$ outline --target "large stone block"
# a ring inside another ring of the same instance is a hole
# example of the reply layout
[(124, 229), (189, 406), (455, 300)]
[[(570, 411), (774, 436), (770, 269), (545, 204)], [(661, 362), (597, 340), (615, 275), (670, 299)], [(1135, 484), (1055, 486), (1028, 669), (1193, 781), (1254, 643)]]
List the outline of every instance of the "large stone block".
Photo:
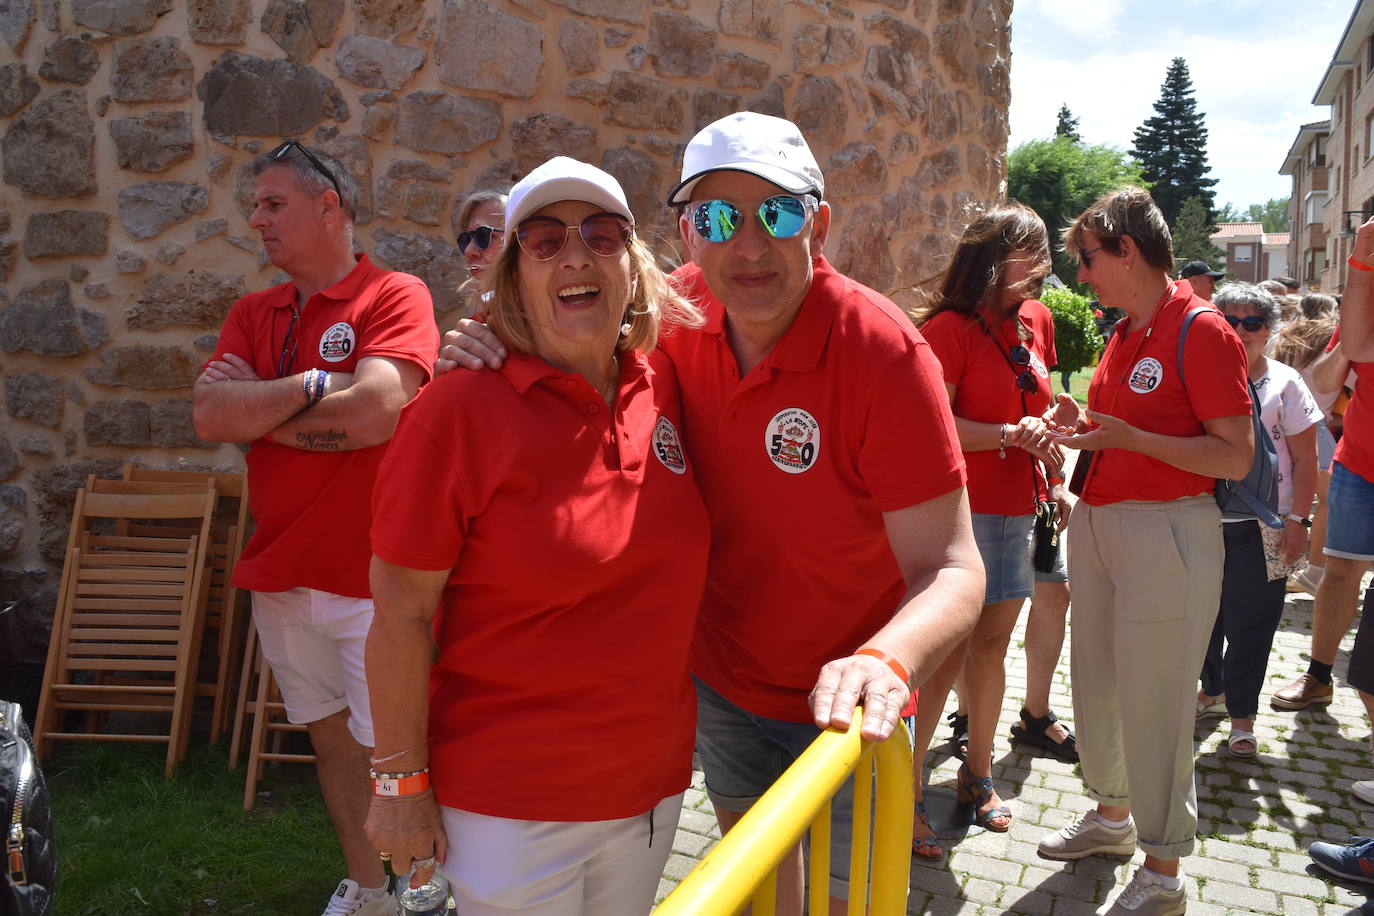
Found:
[(436, 318), (453, 311), (464, 304), (463, 296), (457, 290), (467, 278), (466, 262), (453, 244), (441, 238), (429, 235), (398, 233), (379, 228), (374, 234), (373, 257), (391, 269), (413, 274), (421, 278), (428, 286), (433, 300)]
[(25, 518), (23, 514), (6, 509), (0, 511), (0, 557), (11, 557), (15, 552), (25, 527)]
[(14, 52), (18, 53), (26, 42), (32, 23), (36, 17), (34, 0), (8, 0), (0, 4), (0, 34)]
[(670, 11), (653, 12), (649, 35), (649, 51), (655, 73), (660, 76), (702, 78), (710, 75), (715, 66), (716, 50), (716, 31), (693, 17)]
[(594, 72), (600, 68), (599, 36), (595, 27), (584, 21), (572, 18), (563, 20), (560, 32), (559, 44), (564, 60), (566, 71), (573, 76)]
[(0, 438), (0, 480), (8, 479), (19, 468), (19, 461), (17, 453), (8, 438)]
[(129, 447), (145, 447), (151, 445), (151, 406), (143, 401), (131, 399), (111, 399), (93, 403), (83, 414), (83, 427), (87, 446), (111, 445)]
[(67, 280), (52, 278), (22, 290), (7, 306), (0, 310), (0, 349), (10, 353), (25, 349), (39, 355), (66, 357), (79, 355), (102, 345), (109, 339), (107, 324), (104, 315), (73, 306)]
[(177, 347), (132, 346), (102, 349), (98, 354), (102, 364), (98, 367), (85, 369), (85, 378), (96, 384), (112, 387), (127, 387), (145, 390), (155, 390), (189, 388), (194, 382), (200, 367), (199, 361)]
[(113, 35), (127, 36), (147, 32), (153, 28), (158, 18), (172, 10), (172, 0), (71, 0), (72, 17), (77, 25)]
[(173, 399), (156, 402), (151, 405), (150, 429), (153, 446), (169, 448), (217, 448), (217, 444), (203, 441), (196, 435), (192, 417), (192, 402), (188, 399)]
[(204, 186), (178, 182), (146, 182), (121, 189), (117, 198), (119, 219), (125, 230), (134, 240), (154, 237), (171, 225), (185, 221), (208, 207), (208, 189)]
[(558, 155), (563, 155), (584, 161), (592, 161), (598, 148), (596, 128), (576, 123), (558, 115), (542, 113), (522, 119), (511, 124), (510, 133), (512, 147), (517, 151), (522, 169), (527, 172), (548, 159)]
[(395, 140), (413, 150), (446, 153), (460, 153), (469, 152), (495, 139), (499, 135), (502, 122), (500, 106), (492, 100), (465, 96), (454, 96), (439, 90), (418, 90), (403, 96), (399, 103)]
[(336, 30), (343, 11), (343, 0), (268, 0), (260, 24), (263, 31), (285, 51), (289, 59), (299, 64), (307, 63), (316, 51), (333, 43)]
[(217, 45), (236, 45), (244, 42), (252, 14), (251, 0), (187, 0), (188, 30), (191, 38), (198, 43)]
[(51, 42), (44, 51), (44, 58), (39, 69), (39, 75), (50, 82), (58, 82), (85, 85), (99, 68), (100, 60), (99, 52), (94, 44), (74, 36), (63, 35)]
[(337, 137), (320, 145), (324, 150), (342, 164), (357, 186), (359, 197), (354, 221), (358, 226), (372, 221), (374, 205), (373, 182), (373, 165), (368, 143), (364, 137), (358, 134), (351, 134)]
[(30, 194), (49, 198), (84, 197), (96, 193), (97, 185), (94, 167), (94, 122), (87, 112), (85, 94), (76, 88), (57, 92), (34, 104), (11, 124), (0, 143), (5, 183), (13, 185)]
[(391, 40), (414, 29), (419, 22), (424, 10), (424, 0), (352, 0), (358, 32), (368, 36)]
[(812, 145), (820, 144), (833, 146), (844, 142), (848, 112), (844, 91), (838, 82), (832, 78), (807, 75), (801, 81), (794, 100), (792, 119)]
[(664, 190), (669, 184), (659, 160), (644, 151), (628, 147), (620, 147), (603, 152), (600, 163), (601, 168), (616, 177), (624, 189), (631, 211), (642, 225), (650, 225), (663, 205)]
[(886, 227), (878, 207), (871, 203), (864, 203), (854, 210), (845, 223), (845, 231), (841, 234), (840, 251), (835, 263), (836, 269), (863, 284), (884, 294), (892, 293), (895, 273)]
[(859, 58), (862, 48), (857, 32), (851, 27), (839, 25), (827, 25), (823, 23), (810, 23), (798, 28), (793, 39), (793, 71), (800, 73), (806, 73), (820, 66), (843, 66)]
[(169, 35), (125, 39), (116, 43), (111, 62), (111, 95), (114, 100), (125, 102), (155, 102), (178, 101), (189, 98), (192, 86), (193, 72), (190, 58), (181, 48), (179, 38)]
[(242, 54), (231, 50), (220, 56), (196, 86), (196, 94), (204, 104), (204, 124), (212, 134), (280, 137), (301, 135), (326, 118), (343, 121), (348, 119), (348, 107), (334, 83), (312, 68), (281, 59), (273, 60)]
[(335, 58), (340, 76), (364, 87), (394, 90), (400, 90), (424, 63), (427, 54), (423, 49), (393, 44), (381, 39), (352, 35), (340, 42)]
[(543, 58), (543, 31), (535, 24), (507, 13), (481, 0), (444, 0), (435, 52), (441, 82), (464, 89), (480, 90), (520, 98), (532, 98), (537, 87)]
[(27, 258), (74, 255), (103, 255), (107, 249), (110, 218), (108, 214), (100, 211), (57, 210), (31, 213), (27, 222), (24, 240), (24, 253)]
[(23, 62), (0, 65), (0, 116), (8, 116), (28, 105), (39, 94), (39, 84), (28, 72)]
[(609, 90), (609, 105), (605, 117), (608, 122), (629, 128), (663, 130), (676, 133), (682, 131), (688, 97), (686, 91), (662, 80), (640, 75), (629, 71), (617, 70), (612, 72)]
[(117, 161), (120, 167), (142, 172), (161, 172), (191, 157), (194, 147), (190, 112), (181, 111), (165, 111), (124, 118), (110, 119), (110, 132), (115, 144)]
[(781, 43), (782, 31), (782, 0), (721, 0), (718, 15), (718, 23), (721, 31), (727, 34), (738, 35), (777, 45)]
[(740, 96), (707, 89), (698, 89), (693, 92), (692, 100), (693, 120), (693, 130), (697, 131), (719, 119), (742, 109), (743, 101)]
[(737, 51), (729, 50), (720, 52), (718, 59), (717, 84), (722, 88), (762, 88), (766, 85), (771, 74), (771, 67), (768, 62)]
[(6, 375), (4, 389), (6, 413), (13, 418), (28, 420), (55, 429), (61, 421), (63, 409), (65, 383), (60, 379), (39, 373), (22, 373)]
[(827, 195), (831, 198), (842, 198), (883, 193), (886, 189), (888, 171), (881, 152), (869, 143), (857, 142), (848, 144), (831, 157), (824, 171)]
[(553, 0), (551, 1), (585, 16), (622, 21), (638, 24), (642, 23), (647, 5), (646, 0)]
[(122, 473), (123, 461), (118, 458), (98, 458), (41, 469), (32, 473), (29, 478), (39, 524), (39, 553), (43, 559), (59, 564), (63, 562), (76, 492), (85, 485), (87, 477), (92, 474), (104, 479), (118, 479)]
[(138, 302), (128, 311), (127, 324), (133, 330), (160, 330), (170, 327), (185, 327), (218, 330), (235, 301), (249, 292), (242, 276), (205, 270), (192, 270), (183, 274), (159, 273), (145, 281)]

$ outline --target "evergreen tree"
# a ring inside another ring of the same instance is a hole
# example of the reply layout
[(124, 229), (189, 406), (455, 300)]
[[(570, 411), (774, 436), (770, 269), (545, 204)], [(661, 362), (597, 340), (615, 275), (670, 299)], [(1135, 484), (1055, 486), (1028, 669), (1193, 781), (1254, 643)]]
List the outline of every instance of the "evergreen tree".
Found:
[(1225, 253), (1211, 242), (1210, 237), (1215, 230), (1215, 225), (1202, 198), (1194, 195), (1183, 202), (1178, 218), (1172, 230), (1173, 251), (1176, 262), (1180, 265), (1195, 260), (1200, 260), (1215, 268), (1225, 261)]
[(1082, 138), (1078, 131), (1079, 119), (1073, 116), (1066, 103), (1061, 105), (1058, 113), (1055, 134), (1056, 138), (1065, 138), (1075, 142), (1081, 142)]
[(1213, 187), (1218, 181), (1209, 177), (1206, 148), (1208, 135), (1203, 114), (1197, 111), (1187, 64), (1183, 58), (1174, 58), (1169, 68), (1158, 99), (1153, 106), (1157, 116), (1149, 118), (1134, 133), (1135, 143), (1133, 155), (1140, 165), (1143, 176), (1152, 188), (1152, 194), (1170, 227), (1178, 220), (1184, 201), (1191, 197), (1199, 197), (1210, 221), (1213, 210)]

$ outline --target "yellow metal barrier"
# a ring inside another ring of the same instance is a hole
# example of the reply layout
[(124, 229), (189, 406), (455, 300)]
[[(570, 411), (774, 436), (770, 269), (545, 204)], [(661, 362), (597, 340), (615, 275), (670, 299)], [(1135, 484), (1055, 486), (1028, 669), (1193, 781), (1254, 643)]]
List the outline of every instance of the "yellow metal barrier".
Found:
[[(778, 865), (809, 828), (811, 832), (809, 882), (812, 901), (825, 901), (829, 895), (831, 799), (851, 775), (856, 773), (853, 833), (850, 868), (849, 916), (863, 916), (866, 898), (871, 916), (902, 916), (906, 912), (914, 802), (910, 741), (901, 722), (887, 742), (862, 742), (859, 731), (862, 712), (857, 710), (848, 733), (827, 730), (807, 749), (655, 911), (655, 916), (732, 916), (751, 903), (753, 916), (774, 916)], [(870, 884), (869, 841), (872, 814), (872, 867)], [(824, 903), (811, 906), (811, 913), (825, 913)]]

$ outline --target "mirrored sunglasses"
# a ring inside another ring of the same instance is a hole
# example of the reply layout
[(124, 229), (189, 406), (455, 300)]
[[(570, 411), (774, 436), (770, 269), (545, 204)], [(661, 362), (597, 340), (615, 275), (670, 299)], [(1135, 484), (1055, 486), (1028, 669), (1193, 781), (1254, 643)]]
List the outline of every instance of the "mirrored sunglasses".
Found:
[[(802, 231), (810, 206), (809, 201), (790, 195), (777, 195), (762, 201), (757, 210), (757, 216), (764, 229), (774, 238), (785, 239), (794, 237)], [(741, 225), (742, 211), (737, 205), (728, 201), (716, 199), (698, 204), (693, 211), (693, 223), (698, 234), (705, 240), (715, 243), (728, 241), (735, 235)]]
[(565, 247), (570, 232), (577, 232), (585, 245), (593, 254), (603, 257), (615, 257), (625, 250), (631, 231), (630, 223), (622, 217), (608, 212), (590, 215), (575, 227), (551, 217), (533, 217), (524, 221), (515, 233), (521, 250), (535, 260), (546, 261), (557, 257)]
[(475, 242), (479, 250), (486, 250), (492, 242), (493, 235), (504, 235), (503, 230), (483, 225), (473, 230), (460, 233), (457, 239), (459, 251), (466, 251), (470, 243)]
[(1267, 323), (1263, 317), (1259, 316), (1251, 316), (1239, 317), (1231, 315), (1226, 315), (1225, 318), (1232, 328), (1242, 327), (1246, 332), (1255, 333), (1266, 327)]

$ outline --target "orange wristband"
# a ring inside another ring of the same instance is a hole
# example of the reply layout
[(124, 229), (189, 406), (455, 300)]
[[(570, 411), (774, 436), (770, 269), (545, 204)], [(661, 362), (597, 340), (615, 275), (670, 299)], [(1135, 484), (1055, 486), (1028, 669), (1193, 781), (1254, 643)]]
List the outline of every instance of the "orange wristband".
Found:
[(1348, 259), (1348, 264), (1354, 269), (1362, 271), (1374, 271), (1374, 267), (1358, 259), (1351, 255)]
[(378, 777), (373, 779), (374, 796), (395, 797), (418, 795), (430, 788), (430, 777), (427, 769), (421, 772), (399, 776), (395, 776), (387, 774), (378, 774)]
[(873, 657), (887, 665), (902, 682), (909, 685), (910, 678), (907, 672), (901, 664), (883, 651), (873, 648), (862, 648), (853, 653), (857, 655), (864, 655)]

